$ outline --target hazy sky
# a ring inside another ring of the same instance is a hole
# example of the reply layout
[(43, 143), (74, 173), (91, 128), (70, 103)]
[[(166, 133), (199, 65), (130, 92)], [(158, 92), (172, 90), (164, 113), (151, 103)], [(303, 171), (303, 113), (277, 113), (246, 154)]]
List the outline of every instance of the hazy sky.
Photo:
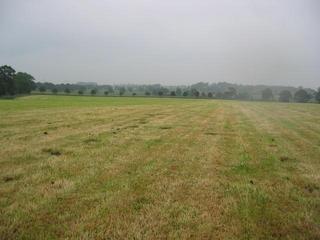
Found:
[(0, 0), (0, 65), (9, 64), (17, 70), (30, 73), (39, 81), (63, 82), (92, 81), (100, 83), (160, 83), (168, 85), (224, 81), (247, 84), (291, 85), (295, 86), (316, 87), (320, 86), (320, 0), (133, 0)]

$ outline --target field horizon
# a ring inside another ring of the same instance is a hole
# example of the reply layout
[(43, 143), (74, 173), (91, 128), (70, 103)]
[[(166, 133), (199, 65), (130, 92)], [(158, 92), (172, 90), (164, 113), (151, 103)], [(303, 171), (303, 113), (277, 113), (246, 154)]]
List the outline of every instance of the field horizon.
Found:
[(11, 100), (0, 99), (0, 168), (0, 239), (201, 239), (320, 239), (320, 104), (260, 102), (207, 99), (161, 98), (145, 97), (109, 97), (30, 95)]

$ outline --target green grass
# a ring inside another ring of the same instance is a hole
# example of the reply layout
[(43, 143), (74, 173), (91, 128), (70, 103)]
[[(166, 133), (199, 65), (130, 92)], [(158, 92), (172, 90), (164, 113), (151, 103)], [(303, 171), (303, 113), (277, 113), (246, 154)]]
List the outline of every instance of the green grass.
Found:
[(205, 239), (320, 239), (320, 104), (290, 104), (209, 100), (125, 97), (47, 96), (38, 95), (0, 101), (0, 239)]

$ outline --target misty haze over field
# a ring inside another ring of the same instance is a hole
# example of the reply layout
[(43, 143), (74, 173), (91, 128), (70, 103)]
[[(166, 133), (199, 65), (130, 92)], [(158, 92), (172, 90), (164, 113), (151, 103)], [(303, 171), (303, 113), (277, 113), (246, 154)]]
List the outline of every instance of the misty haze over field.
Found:
[(224, 81), (241, 84), (291, 85), (317, 88), (320, 84), (320, 0), (244, 0), (240, 1), (230, 0), (156, 0), (124, 0), (102, 1), (58, 0), (54, 1), (44, 0), (0, 0), (0, 65), (8, 64), (18, 70), (31, 73), (38, 81), (65, 82), (91, 81), (103, 84), (122, 83), (131, 83), (144, 84), (159, 83), (169, 85), (190, 84), (201, 81), (206, 82), (217, 82)]

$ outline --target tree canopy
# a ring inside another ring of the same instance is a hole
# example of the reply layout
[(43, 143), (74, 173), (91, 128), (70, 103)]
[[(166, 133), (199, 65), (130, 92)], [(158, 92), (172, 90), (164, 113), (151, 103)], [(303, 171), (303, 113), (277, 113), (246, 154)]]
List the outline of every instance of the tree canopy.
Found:
[(315, 94), (315, 99), (319, 104), (320, 102), (320, 87), (319, 87), (317, 92)]
[(287, 90), (284, 90), (280, 92), (279, 97), (279, 101), (284, 102), (290, 102), (292, 98), (292, 96), (291, 92)]
[(14, 80), (15, 71), (12, 67), (5, 65), (0, 67), (0, 95), (14, 95), (16, 92), (16, 88)]
[(295, 92), (294, 96), (294, 100), (297, 102), (303, 103), (308, 102), (311, 98), (311, 97), (307, 92), (307, 91), (301, 88), (299, 90)]
[(269, 88), (267, 88), (263, 90), (262, 93), (262, 99), (265, 100), (272, 100), (273, 98), (273, 93), (271, 89)]
[(0, 66), (0, 96), (5, 95), (9, 95), (20, 94), (29, 93), (36, 88), (36, 85), (34, 81), (34, 77), (29, 74), (24, 72), (20, 72), (16, 73), (16, 72), (12, 67), (5, 65), (4, 66)]

